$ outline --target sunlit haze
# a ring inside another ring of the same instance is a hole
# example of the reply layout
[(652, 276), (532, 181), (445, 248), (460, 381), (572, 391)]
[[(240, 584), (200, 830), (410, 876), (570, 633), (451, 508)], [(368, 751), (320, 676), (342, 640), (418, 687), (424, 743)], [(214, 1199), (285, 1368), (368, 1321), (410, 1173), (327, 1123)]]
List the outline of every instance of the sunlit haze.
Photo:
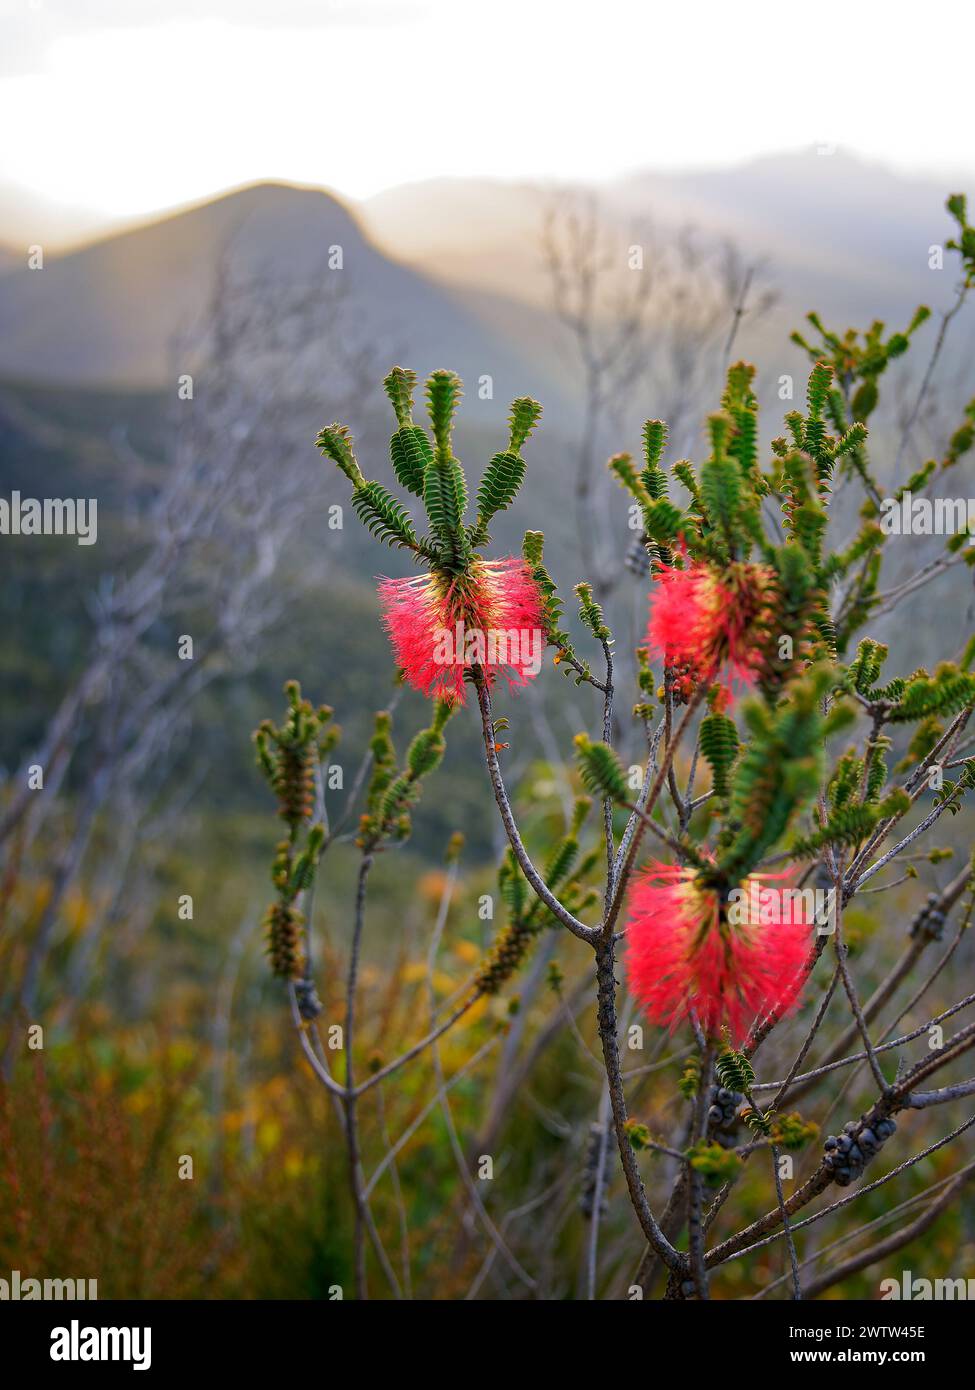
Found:
[(728, 4), (660, 5), (634, 0), (603, 0), (598, 4), (453, 0), (198, 0), (5, 0), (0, 6), (0, 123), (7, 135), (0, 152), (0, 185), (112, 219), (147, 213), (255, 179), (276, 178), (324, 185), (356, 198), (417, 178), (462, 175), (599, 179), (634, 169), (719, 165), (813, 143), (833, 142), (906, 171), (958, 176), (972, 171), (971, 122), (962, 67), (972, 49), (961, 28), (972, 23), (941, 8), (926, 17), (915, 5), (863, 4), (817, 10), (756, 0), (746, 15)]

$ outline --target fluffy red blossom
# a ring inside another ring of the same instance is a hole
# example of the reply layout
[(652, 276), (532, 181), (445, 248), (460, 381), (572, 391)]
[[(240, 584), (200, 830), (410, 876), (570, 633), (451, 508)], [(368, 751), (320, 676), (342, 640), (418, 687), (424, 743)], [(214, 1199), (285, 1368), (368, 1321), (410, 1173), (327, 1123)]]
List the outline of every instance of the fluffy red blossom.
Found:
[(397, 663), (404, 671), (409, 684), (427, 696), (466, 701), (464, 672), (477, 663), (490, 680), (501, 674), (512, 685), (523, 685), (539, 673), (545, 641), (541, 597), (527, 562), (515, 556), (494, 561), (474, 560), (463, 576), (450, 576), (435, 572), (402, 579), (380, 579), (379, 589), (384, 625), (391, 639)]
[(668, 568), (660, 575), (650, 594), (651, 609), (646, 644), (672, 667), (678, 667), (689, 684), (722, 678), (729, 687), (734, 680), (744, 685), (754, 684), (763, 669), (774, 600), (774, 572), (767, 566), (744, 563), (732, 564), (720, 572), (697, 560), (683, 569)]
[(717, 890), (700, 882), (694, 869), (654, 864), (648, 866), (634, 884), (630, 894), (625, 957), (630, 989), (653, 1023), (673, 1028), (693, 1013), (706, 1035), (714, 1037), (726, 1026), (736, 1046), (742, 1044), (755, 1021), (773, 1011), (782, 1015), (797, 1004), (809, 958), (812, 917), (804, 895), (765, 889), (755, 875), (744, 881), (733, 924), (727, 906), (722, 911)]

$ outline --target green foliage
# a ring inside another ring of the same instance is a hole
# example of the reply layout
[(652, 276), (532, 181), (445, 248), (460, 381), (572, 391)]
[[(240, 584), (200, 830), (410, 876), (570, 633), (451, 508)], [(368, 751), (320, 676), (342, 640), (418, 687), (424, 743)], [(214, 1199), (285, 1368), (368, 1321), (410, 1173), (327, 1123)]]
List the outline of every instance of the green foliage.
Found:
[(511, 505), (523, 481), (526, 467), (524, 459), (517, 453), (506, 451), (494, 455), (488, 465), (479, 487), (477, 496), (478, 516), (478, 534), (484, 534), (491, 519), (497, 512), (505, 510)]
[(464, 519), (467, 503), (466, 481), (459, 461), (450, 454), (438, 450), (433, 460), (428, 466), (424, 475), (424, 501), (431, 529), (440, 542), (447, 556), (445, 567), (455, 573), (460, 573), (465, 569), (471, 554), (470, 541), (464, 529)]
[(690, 1167), (701, 1174), (707, 1186), (713, 1188), (722, 1186), (727, 1182), (733, 1182), (741, 1172), (742, 1160), (732, 1150), (726, 1149), (719, 1144), (702, 1141), (687, 1149), (686, 1154)]
[[(829, 367), (830, 372), (841, 385), (846, 396), (852, 393), (851, 412), (854, 421), (865, 421), (876, 407), (879, 389), (878, 378), (883, 374), (890, 362), (907, 351), (912, 335), (930, 316), (930, 309), (921, 305), (915, 312), (906, 330), (902, 333), (897, 332), (884, 339), (885, 324), (876, 320), (863, 335), (850, 328), (841, 336), (825, 328), (818, 314), (809, 313), (806, 319), (820, 336), (820, 344), (811, 345), (798, 331), (791, 335), (792, 341), (802, 348), (818, 366)], [(830, 403), (830, 413), (836, 418), (840, 402), (828, 402), (821, 389), (822, 376), (817, 379), (816, 399), (817, 409), (823, 412)]]
[(736, 460), (743, 479), (749, 480), (752, 486), (765, 490), (759, 471), (758, 454), (758, 402), (753, 390), (755, 367), (740, 360), (729, 368), (722, 406), (734, 425), (727, 452)]
[(741, 501), (741, 477), (737, 466), (733, 460), (718, 453), (717, 444), (715, 457), (704, 463), (701, 472), (701, 496), (710, 522), (721, 534), (725, 553), (729, 556), (734, 555)]
[(865, 801), (874, 802), (886, 784), (887, 778), (887, 766), (885, 754), (891, 745), (891, 740), (885, 736), (880, 735), (872, 742), (867, 764), (867, 775), (865, 793)]
[(513, 402), (509, 415), (510, 434), (508, 449), (493, 456), (486, 469), (477, 494), (478, 512), (476, 535), (478, 539), (486, 537), (488, 524), (495, 514), (510, 507), (524, 479), (526, 464), (519, 451), (530, 436), (542, 413), (542, 406), (530, 397), (521, 397)]
[(332, 723), (332, 709), (324, 705), (316, 709), (302, 696), (299, 683), (291, 680), (284, 686), (288, 707), (282, 725), (276, 726), (269, 720), (263, 721), (253, 735), (258, 765), (278, 799), (279, 814), (289, 827), (289, 836), (275, 847), (271, 877), (277, 892), (276, 900), (266, 911), (263, 922), (272, 972), (283, 979), (298, 979), (303, 965), (302, 943), (304, 920), (295, 900), (313, 886), (316, 869), (325, 844), (325, 828), (320, 824), (308, 825), (314, 806), (316, 768), (335, 746), (340, 733)]
[[(499, 893), (510, 920), (499, 933), (491, 949), (479, 967), (475, 977), (476, 986), (484, 993), (495, 995), (526, 961), (533, 939), (547, 926), (557, 925), (550, 912), (533, 893), (510, 847), (502, 858), (498, 872)], [(590, 894), (580, 885), (596, 866), (599, 856), (595, 851), (579, 860), (579, 833), (592, 804), (588, 797), (578, 797), (575, 802), (568, 832), (554, 847), (546, 862), (542, 876), (552, 892), (558, 890), (561, 899), (571, 911), (578, 912), (590, 905)]]
[(417, 380), (416, 373), (410, 369), (394, 366), (383, 381), (383, 387), (393, 407), (399, 427), (412, 425), (413, 397)]
[(868, 437), (866, 427), (862, 422), (856, 421), (841, 436), (835, 443), (833, 447), (833, 459), (840, 459), (845, 455), (852, 454), (856, 452)]
[(638, 474), (629, 453), (613, 455), (608, 465), (622, 486), (634, 499), (640, 508), (646, 541), (651, 542), (651, 559), (654, 572), (673, 563), (670, 545), (687, 525), (687, 518), (667, 497), (667, 475), (658, 463), (666, 442), (666, 427), (661, 421), (649, 420), (644, 425), (645, 468)]
[(856, 656), (847, 669), (848, 683), (859, 693), (865, 695), (874, 687), (879, 677), (888, 654), (888, 647), (869, 638), (864, 638), (859, 644)]
[(650, 661), (650, 654), (647, 647), (638, 647), (635, 652), (637, 660), (637, 678), (640, 691), (647, 696), (652, 696), (657, 688), (653, 670)]
[(912, 474), (902, 486), (897, 488), (893, 497), (899, 502), (907, 492), (913, 494), (923, 490), (935, 473), (938, 464), (934, 459), (928, 461)]
[(430, 374), (425, 386), (425, 394), (434, 440), (437, 460), (442, 463), (452, 459), (451, 438), (454, 418), (462, 393), (462, 383), (456, 373), (445, 369), (439, 369)]
[(418, 779), (435, 770), (442, 760), (446, 747), (442, 734), (430, 728), (419, 732), (411, 743), (407, 753), (407, 766), (414, 779)]
[(912, 736), (905, 756), (896, 765), (895, 770), (899, 772), (907, 771), (923, 760), (929, 755), (944, 733), (944, 725), (936, 716), (930, 716), (920, 721)]
[[(805, 658), (832, 659), (834, 654), (832, 634), (824, 591), (817, 582), (812, 563), (801, 545), (791, 542), (771, 549), (768, 558), (777, 578), (774, 620), (761, 682), (762, 691), (768, 698), (777, 695)], [(783, 649), (787, 654), (779, 657), (779, 641), (789, 638), (789, 646)]]
[[(665, 498), (650, 503), (643, 513), (645, 531), (650, 538), (660, 546), (665, 546), (676, 539), (685, 526), (685, 517), (676, 506)], [(661, 561), (668, 562), (669, 552), (661, 553)]]
[(455, 372), (435, 370), (426, 381), (425, 390), (434, 443), (412, 418), (416, 374), (410, 369), (395, 366), (382, 383), (394, 409), (398, 427), (390, 439), (390, 459), (396, 479), (408, 492), (423, 499), (431, 536), (419, 539), (409, 512), (380, 482), (365, 480), (356, 459), (349, 430), (336, 423), (319, 432), (318, 445), (353, 483), (353, 507), (363, 524), (380, 542), (409, 549), (436, 570), (453, 578), (466, 573), (478, 547), (489, 541), (488, 526), (494, 514), (510, 507), (524, 478), (525, 464), (520, 452), (541, 416), (541, 405), (527, 396), (516, 399), (511, 406), (508, 448), (494, 456), (487, 465), (478, 490), (478, 519), (468, 528), (464, 525), (469, 492), (464, 471), (452, 448), (453, 425), (463, 386)]
[(721, 1085), (729, 1090), (743, 1094), (748, 1094), (755, 1083), (755, 1075), (749, 1059), (744, 1053), (726, 1045), (716, 1056), (715, 1067)]
[(761, 519), (761, 499), (769, 492), (769, 483), (759, 470), (757, 400), (752, 390), (754, 367), (740, 361), (729, 368), (721, 411), (710, 415), (708, 422), (712, 453), (701, 469), (699, 482), (689, 462), (683, 459), (673, 469), (692, 495), (691, 512), (701, 527), (699, 541), (693, 533), (687, 542), (692, 550), (698, 549), (711, 560), (721, 563), (748, 555), (754, 546), (765, 552), (769, 549)]
[(317, 824), (309, 829), (305, 847), (296, 858), (289, 887), (294, 894), (307, 890), (312, 886), (319, 856), (324, 843), (325, 833), (324, 826)]
[(630, 1144), (635, 1151), (644, 1151), (651, 1148), (653, 1142), (651, 1134), (647, 1125), (631, 1117), (626, 1121), (625, 1130)]
[(370, 481), (355, 489), (352, 498), (352, 506), (357, 515), (375, 539), (391, 546), (414, 549), (418, 543), (411, 516), (378, 482)]
[(494, 943), (475, 974), (475, 987), (482, 993), (495, 996), (525, 961), (532, 942), (543, 924), (537, 909), (538, 905), (510, 848), (502, 858), (498, 873), (499, 892), (507, 910), (509, 921), (498, 933)]
[(575, 588), (575, 592), (579, 600), (579, 611), (580, 619), (597, 641), (608, 643), (612, 641), (612, 635), (604, 620), (602, 608), (594, 599), (591, 585), (584, 582), (578, 584)]
[(520, 921), (524, 914), (529, 900), (530, 888), (513, 853), (509, 848), (505, 852), (498, 870), (498, 882), (499, 892), (509, 914), (513, 920)]
[(830, 805), (835, 809), (843, 808), (856, 795), (861, 783), (863, 771), (863, 760), (857, 756), (855, 750), (851, 749), (844, 753), (838, 761), (827, 787), (827, 794)]
[(611, 457), (608, 462), (608, 467), (623, 487), (643, 506), (647, 506), (652, 499), (643, 480), (637, 472), (630, 453), (622, 452)]
[(543, 619), (546, 641), (558, 649), (557, 662), (568, 661), (582, 669), (577, 679), (582, 680), (588, 673), (587, 663), (579, 662), (569, 636), (560, 626), (562, 614), (562, 603), (555, 583), (543, 562), (544, 534), (539, 531), (527, 531), (523, 540), (523, 555), (528, 564), (542, 599)]
[(370, 743), (370, 750), (372, 757), (372, 769), (367, 794), (366, 802), (369, 816), (373, 818), (377, 815), (386, 792), (395, 775), (396, 753), (391, 734), (392, 716), (388, 711), (380, 711), (375, 714), (374, 731)]
[(673, 466), (672, 471), (691, 496), (691, 513), (700, 519), (707, 513), (701, 496), (699, 484), (690, 460), (678, 460)]
[(361, 487), (365, 481), (355, 457), (351, 433), (344, 425), (334, 423), (323, 428), (317, 437), (317, 445), (327, 457), (331, 458), (352, 483), (356, 487)]
[(947, 210), (958, 224), (958, 234), (946, 242), (946, 247), (959, 253), (962, 263), (966, 286), (975, 285), (975, 229), (969, 224), (967, 214), (967, 200), (964, 194), (955, 193), (949, 196), (946, 203)]
[(368, 850), (378, 844), (387, 835), (399, 841), (406, 839), (411, 832), (409, 813), (421, 794), (423, 780), (439, 767), (447, 747), (442, 731), (455, 709), (455, 703), (438, 699), (434, 704), (430, 726), (417, 733), (408, 748), (405, 765), (397, 774), (391, 776), (394, 764), (387, 763), (380, 773), (375, 796), (370, 796), (370, 810), (360, 823), (359, 846)]
[(279, 728), (269, 720), (264, 720), (253, 735), (259, 766), (278, 798), (280, 815), (294, 832), (299, 825), (310, 818), (313, 809), (314, 767), (334, 746), (339, 732), (331, 722), (333, 711), (325, 705), (315, 710), (302, 696), (297, 681), (290, 681), (284, 686), (288, 704), (286, 716)]
[(663, 420), (649, 419), (644, 423), (642, 435), (645, 459), (645, 469), (643, 475), (643, 481), (650, 496), (656, 499), (666, 495), (666, 475), (660, 467), (660, 461), (667, 442), (668, 428)]
[(910, 806), (910, 797), (904, 792), (897, 789), (882, 801), (869, 803), (852, 803), (843, 805), (829, 816), (823, 826), (813, 834), (796, 839), (790, 850), (796, 858), (807, 858), (815, 856), (821, 848), (828, 844), (835, 846), (854, 846), (860, 843), (880, 821), (889, 817), (902, 815)]
[(962, 798), (967, 791), (975, 789), (975, 759), (966, 759), (961, 774), (957, 780), (945, 779), (941, 790), (935, 798), (935, 804), (949, 811), (951, 815), (956, 815), (960, 807)]
[(592, 803), (589, 797), (577, 797), (574, 803), (573, 816), (568, 833), (555, 845), (544, 866), (543, 877), (548, 887), (555, 891), (569, 875), (578, 858), (579, 852), (579, 832), (591, 808)]
[(577, 765), (584, 785), (593, 795), (623, 804), (628, 803), (629, 795), (624, 772), (616, 752), (604, 742), (592, 742), (584, 732), (574, 738)]
[(544, 410), (538, 401), (530, 397), (519, 397), (512, 404), (509, 414), (510, 435), (509, 440), (509, 452), (517, 454), (530, 437)]
[(807, 401), (808, 413), (807, 428), (810, 423), (821, 421), (825, 413), (833, 378), (833, 368), (825, 361), (817, 361), (814, 366), (807, 383)]
[(949, 847), (934, 847), (926, 854), (927, 861), (932, 864), (937, 864), (948, 861), (954, 857), (954, 850)]
[(408, 424), (401, 426), (390, 438), (390, 458), (395, 475), (402, 486), (415, 495), (423, 499), (425, 473), (433, 458), (433, 448), (425, 431), (419, 425)]
[(805, 1120), (799, 1112), (792, 1112), (786, 1115), (776, 1115), (772, 1120), (770, 1138), (773, 1144), (788, 1151), (798, 1151), (814, 1140), (819, 1132), (819, 1127), (815, 1122)]
[(790, 451), (782, 459), (780, 480), (783, 522), (786, 535), (804, 550), (814, 571), (818, 571), (823, 561), (823, 541), (828, 520), (817, 475), (808, 456), (801, 451)]
[(478, 992), (489, 995), (496, 995), (525, 961), (535, 933), (519, 920), (513, 920), (500, 931), (492, 948), (480, 966), (474, 977), (474, 987)]
[(396, 478), (410, 493), (422, 498), (425, 471), (433, 456), (433, 449), (425, 431), (413, 423), (412, 413), (416, 374), (410, 369), (394, 367), (384, 380), (384, 388), (393, 406), (398, 426), (390, 441), (390, 458)]
[(556, 844), (546, 861), (543, 876), (547, 885), (554, 889), (567, 877), (577, 859), (579, 851), (579, 843), (576, 835), (571, 835), (564, 838)]
[(964, 455), (970, 451), (975, 441), (975, 397), (966, 406), (964, 410), (965, 419), (952, 435), (945, 456), (942, 461), (942, 468), (948, 468), (954, 466)]
[(851, 401), (850, 413), (855, 422), (865, 422), (874, 411), (879, 401), (879, 388), (875, 377), (871, 376), (862, 381), (855, 391)]
[(821, 573), (822, 579), (826, 581), (846, 575), (856, 563), (865, 559), (870, 562), (872, 554), (884, 544), (885, 536), (879, 524), (868, 518), (862, 525), (858, 533), (845, 549), (835, 551), (824, 558)]
[(772, 1132), (772, 1111), (763, 1112), (756, 1107), (751, 1107), (741, 1111), (741, 1119), (756, 1137), (769, 1138)]
[(820, 704), (833, 679), (829, 666), (813, 667), (790, 687), (790, 700), (772, 709), (758, 701), (749, 701), (743, 711), (750, 735), (736, 768), (732, 784), (728, 820), (733, 832), (719, 859), (719, 869), (729, 880), (740, 881), (777, 842), (795, 815), (816, 793), (821, 773), (823, 741), (830, 731), (831, 721), (821, 713)]
[(692, 1099), (699, 1090), (701, 1078), (701, 1065), (699, 1057), (693, 1057), (688, 1060), (678, 1081), (678, 1091), (686, 1099)]
[(942, 663), (931, 678), (923, 671), (914, 674), (908, 681), (902, 693), (887, 714), (888, 721), (895, 724), (921, 720), (933, 715), (942, 716), (952, 715), (975, 704), (975, 676), (961, 671), (949, 663)]
[(733, 720), (723, 713), (713, 711), (702, 720), (700, 730), (700, 752), (711, 768), (713, 793), (718, 797), (725, 798), (730, 794), (729, 774), (737, 756), (739, 745), (737, 729)]

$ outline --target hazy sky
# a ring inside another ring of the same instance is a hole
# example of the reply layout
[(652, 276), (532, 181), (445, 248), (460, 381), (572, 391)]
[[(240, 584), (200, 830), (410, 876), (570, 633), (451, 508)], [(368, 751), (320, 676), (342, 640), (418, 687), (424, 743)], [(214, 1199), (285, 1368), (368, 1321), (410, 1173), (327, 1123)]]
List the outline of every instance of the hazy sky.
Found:
[(409, 180), (440, 175), (604, 177), (635, 168), (714, 165), (819, 142), (836, 143), (908, 171), (960, 176), (975, 171), (969, 84), (975, 7), (859, 0), (844, 4), (670, 0), (231, 0), (0, 0), (0, 182), (111, 217), (149, 212), (250, 180), (273, 177), (325, 185), (358, 198)]

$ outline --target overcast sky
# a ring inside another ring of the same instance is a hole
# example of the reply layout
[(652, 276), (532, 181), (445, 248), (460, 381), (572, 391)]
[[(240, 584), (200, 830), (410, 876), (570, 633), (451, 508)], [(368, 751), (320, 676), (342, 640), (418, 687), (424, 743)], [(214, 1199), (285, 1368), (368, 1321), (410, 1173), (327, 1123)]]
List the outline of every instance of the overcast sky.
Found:
[(847, 4), (752, 0), (699, 3), (691, 0), (296, 0), (0, 0), (0, 182), (111, 217), (148, 213), (251, 180), (273, 177), (323, 185), (359, 198), (395, 184), (437, 175), (600, 178), (642, 167), (670, 168), (733, 164), (759, 154), (823, 142), (839, 144), (907, 171), (959, 178), (975, 172), (970, 88), (975, 5), (855, 1)]

